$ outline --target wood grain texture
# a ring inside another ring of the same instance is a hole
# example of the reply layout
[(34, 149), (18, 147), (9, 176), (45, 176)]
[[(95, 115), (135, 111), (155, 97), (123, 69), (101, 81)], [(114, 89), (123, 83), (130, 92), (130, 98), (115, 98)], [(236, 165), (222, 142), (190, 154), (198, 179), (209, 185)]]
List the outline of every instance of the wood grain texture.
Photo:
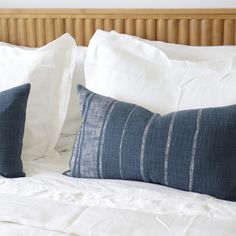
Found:
[(9, 18), (11, 19), (8, 19), (8, 27), (7, 29), (9, 37), (9, 43), (16, 44), (19, 42), (20, 44), (20, 40), (18, 40), (18, 31), (19, 27), (16, 26), (18, 26), (17, 22), (18, 23), (17, 19), (13, 18)]
[(26, 19), (22, 18), (20, 18), (20, 20), (19, 18), (17, 22), (18, 30), (18, 40), (19, 44), (23, 46), (27, 46), (28, 44), (27, 34), (27, 30)]
[(121, 19), (115, 19), (114, 22), (114, 30), (120, 33), (125, 33), (125, 20)]
[(11, 9), (0, 9), (0, 40), (14, 44), (32, 47), (41, 46), (57, 38), (61, 35), (66, 32), (72, 35), (80, 45), (88, 45), (89, 42), (96, 29), (102, 29), (107, 31), (114, 30), (119, 32), (133, 35), (152, 40), (157, 40), (174, 43), (189, 45), (236, 45), (236, 9), (104, 9)]
[(76, 18), (75, 21), (75, 34), (73, 35), (76, 40), (76, 42), (80, 45), (85, 45), (85, 26), (84, 19)]
[(205, 19), (201, 21), (201, 45), (204, 46), (208, 46), (212, 45), (212, 20), (206, 19)]
[(36, 19), (36, 28), (37, 38), (36, 42), (37, 40), (36, 44), (38, 47), (43, 46), (46, 42), (46, 38), (45, 19), (38, 18), (40, 19)]
[(189, 30), (189, 20), (183, 19), (185, 20), (179, 20), (179, 24), (178, 28), (179, 26), (178, 33), (179, 37), (178, 38), (178, 42), (181, 44), (189, 44), (189, 39), (190, 35)]
[(55, 33), (55, 27), (56, 29), (55, 23), (55, 19), (51, 18), (47, 18), (45, 21), (45, 25), (46, 41), (47, 43), (54, 40), (56, 38)]
[(170, 19), (169, 21), (168, 19), (167, 26), (167, 40), (168, 42), (177, 44), (178, 42), (178, 22), (179, 20), (174, 19)]
[(235, 38), (235, 20), (230, 19), (229, 21), (228, 19), (224, 21), (224, 38), (223, 38), (225, 46), (226, 45), (230, 45), (234, 44)]
[(135, 30), (136, 32), (135, 28), (136, 30), (135, 23), (135, 19), (126, 19), (125, 32), (127, 34), (131, 35), (135, 35)]
[(222, 45), (223, 43), (223, 35), (224, 25), (224, 21), (217, 19), (215, 20), (213, 20), (212, 25), (212, 45), (215, 46)]
[(197, 19), (192, 19), (194, 20), (190, 20), (190, 45), (195, 46), (201, 45), (201, 20)]
[(37, 45), (37, 37), (36, 24), (36, 20), (34, 19), (30, 19), (28, 20), (27, 33), (27, 37), (28, 41), (27, 39), (28, 45), (30, 47), (36, 47)]
[(146, 22), (146, 38), (149, 40), (156, 40), (157, 30), (157, 24), (156, 20), (152, 19), (148, 19)]
[(9, 30), (8, 23), (8, 19), (4, 18), (2, 18), (1, 21), (1, 37), (0, 35), (1, 40), (5, 42), (9, 42)]
[(168, 26), (167, 24), (168, 20), (166, 19), (161, 19), (157, 21), (157, 40), (161, 41), (168, 42), (167, 37)]

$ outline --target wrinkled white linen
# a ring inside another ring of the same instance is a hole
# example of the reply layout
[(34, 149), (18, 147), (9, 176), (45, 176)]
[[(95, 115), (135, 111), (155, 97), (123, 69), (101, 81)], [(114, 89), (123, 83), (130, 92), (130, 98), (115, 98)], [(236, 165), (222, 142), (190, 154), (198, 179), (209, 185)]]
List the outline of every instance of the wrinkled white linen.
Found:
[(15, 179), (0, 178), (0, 228), (1, 236), (10, 235), (78, 235), (82, 236), (93, 235), (115, 235), (119, 236), (128, 235), (162, 235), (192, 235), (234, 236), (236, 231), (236, 203), (219, 200), (205, 195), (180, 191), (157, 185), (132, 181), (110, 180), (79, 179), (67, 177), (59, 174), (68, 169), (69, 152), (61, 155), (45, 158), (32, 162), (25, 162), (25, 170), (28, 177)]

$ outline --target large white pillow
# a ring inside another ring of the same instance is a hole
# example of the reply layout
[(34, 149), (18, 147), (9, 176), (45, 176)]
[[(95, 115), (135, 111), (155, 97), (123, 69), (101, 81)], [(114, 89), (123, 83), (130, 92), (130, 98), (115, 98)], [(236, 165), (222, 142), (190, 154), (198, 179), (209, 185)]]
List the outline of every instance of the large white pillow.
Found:
[[(87, 47), (81, 46), (77, 46), (76, 50), (76, 54), (75, 69), (73, 74), (72, 85), (69, 102), (67, 111), (63, 127), (56, 146), (56, 150), (61, 151), (67, 150), (71, 150), (73, 147), (74, 140), (79, 128), (81, 123), (81, 119), (80, 114), (78, 107), (80, 106), (80, 102), (79, 97), (77, 93), (77, 85), (80, 84), (85, 85), (84, 64), (85, 59), (87, 50)], [(24, 51), (33, 50), (37, 50), (37, 48), (21, 47), (17, 47), (18, 51), (15, 51), (14, 52), (15, 56), (19, 50), (20, 53), (22, 54), (22, 50)], [(0, 42), (0, 46), (8, 46), (15, 47), (15, 46), (4, 42)]]
[[(203, 61), (216, 60), (224, 58), (231, 58), (235, 56), (236, 56), (236, 46), (228, 46), (230, 45), (224, 46), (192, 46), (176, 44), (169, 43), (158, 41), (153, 41), (140, 38), (136, 36), (134, 36), (123, 34), (124, 37), (131, 38), (135, 38), (151, 45), (161, 50), (171, 59), (181, 60), (198, 61)], [(111, 31), (112, 34), (119, 34), (119, 33), (115, 31)]]
[(88, 89), (100, 94), (124, 101), (134, 103), (144, 107), (154, 112), (158, 112), (162, 114), (185, 109), (230, 105), (236, 103), (236, 69), (235, 58), (231, 58), (211, 61), (195, 62), (176, 60), (171, 60), (159, 49), (138, 39), (110, 33), (99, 30), (95, 34), (91, 40), (88, 49), (85, 64), (86, 85)]
[[(75, 59), (75, 68), (73, 73), (72, 84), (72, 85), (69, 102), (66, 116), (61, 134), (66, 135), (73, 135), (77, 134), (81, 121), (80, 113), (78, 109), (80, 105), (80, 104), (77, 92), (77, 85), (80, 84), (85, 85), (84, 63), (87, 51), (87, 47), (83, 46), (77, 46), (76, 48)], [(21, 46), (20, 47), (3, 42), (0, 42), (0, 46), (6, 46), (14, 48), (14, 56), (21, 55), (27, 51), (31, 51), (39, 49), (37, 48), (32, 48)]]
[(76, 45), (75, 40), (68, 34), (65, 35), (43, 47), (33, 50), (25, 50), (16, 46), (1, 44), (0, 49), (0, 91), (19, 85), (26, 83), (31, 83), (31, 91), (28, 102), (25, 129), (23, 148), (23, 157), (40, 157), (54, 150), (57, 141), (64, 121), (68, 105), (75, 63)]

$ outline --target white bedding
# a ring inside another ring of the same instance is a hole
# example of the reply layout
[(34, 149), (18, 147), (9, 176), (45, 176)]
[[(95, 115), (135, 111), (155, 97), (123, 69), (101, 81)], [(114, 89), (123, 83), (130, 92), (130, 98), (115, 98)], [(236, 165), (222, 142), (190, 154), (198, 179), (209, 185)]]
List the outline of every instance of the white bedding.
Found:
[(61, 155), (54, 155), (31, 162), (25, 162), (25, 170), (28, 177), (15, 179), (0, 178), (0, 236), (11, 235), (46, 235), (77, 235), (81, 236), (94, 235), (112, 236), (133, 235), (142, 236), (163, 235), (180, 236), (194, 235), (234, 236), (236, 232), (236, 203), (218, 200), (208, 196), (180, 191), (161, 186), (145, 183), (129, 181), (111, 180), (74, 179), (59, 174), (67, 169), (70, 153), (61, 153)]

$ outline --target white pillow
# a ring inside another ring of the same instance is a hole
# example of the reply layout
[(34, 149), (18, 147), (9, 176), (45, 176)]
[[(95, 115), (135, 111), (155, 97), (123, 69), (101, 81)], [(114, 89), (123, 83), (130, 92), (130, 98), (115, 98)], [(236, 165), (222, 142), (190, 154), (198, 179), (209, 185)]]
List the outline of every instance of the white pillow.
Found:
[[(176, 44), (168, 43), (159, 41), (155, 41), (147, 40), (134, 36), (123, 34), (124, 37), (131, 38), (135, 38), (151, 45), (161, 50), (171, 59), (181, 60), (198, 61), (203, 61), (216, 60), (224, 58), (231, 58), (235, 56), (236, 56), (236, 46), (191, 46)], [(111, 31), (112, 34), (119, 34), (119, 33), (115, 31)]]
[(220, 106), (228, 105), (236, 103), (236, 69), (235, 58), (201, 62), (194, 62), (169, 59), (161, 50), (153, 46), (135, 38), (110, 33), (99, 30), (95, 34), (91, 40), (88, 48), (85, 66), (86, 84), (87, 88), (97, 93), (117, 99), (122, 101), (134, 103), (155, 112), (162, 114), (185, 109)]
[[(71, 150), (73, 147), (74, 140), (79, 128), (81, 123), (81, 119), (79, 110), (78, 108), (80, 105), (79, 97), (77, 93), (77, 85), (80, 84), (85, 85), (84, 64), (85, 59), (87, 50), (87, 47), (81, 46), (77, 46), (76, 53), (75, 69), (73, 74), (72, 85), (69, 102), (65, 120), (63, 126), (56, 148), (58, 151)], [(21, 53), (22, 53), (21, 49), (26, 51), (29, 50), (37, 50), (37, 48), (21, 47), (17, 47)], [(0, 42), (0, 46), (5, 45), (13, 47), (15, 47), (15, 46), (4, 42)], [(14, 51), (15, 56), (17, 53), (17, 51)]]
[(76, 62), (75, 69), (72, 82), (72, 86), (68, 108), (65, 121), (63, 127), (62, 131), (59, 138), (56, 148), (59, 151), (72, 150), (74, 142), (75, 137), (79, 129), (81, 122), (81, 118), (79, 109), (80, 105), (80, 102), (79, 97), (77, 93), (77, 85), (80, 84), (85, 85), (84, 63), (86, 55), (87, 49), (87, 47), (79, 46), (78, 46), (76, 51)]
[(65, 35), (43, 47), (33, 50), (25, 50), (19, 47), (5, 44), (1, 44), (0, 49), (0, 91), (19, 85), (26, 83), (31, 83), (31, 91), (28, 102), (25, 129), (23, 144), (23, 157), (40, 157), (54, 150), (58, 137), (61, 132), (67, 109), (70, 93), (75, 62), (76, 44), (74, 40), (69, 34)]
[[(83, 46), (77, 46), (76, 51), (76, 56), (75, 67), (73, 75), (71, 93), (66, 116), (62, 131), (61, 133), (65, 135), (77, 134), (81, 121), (80, 113), (78, 109), (78, 108), (80, 104), (77, 92), (77, 85), (80, 84), (85, 85), (84, 63), (87, 51), (87, 47)], [(6, 46), (13, 47), (16, 49), (20, 49), (18, 50), (14, 50), (14, 55), (22, 55), (22, 50), (25, 51), (31, 50), (30, 51), (36, 50), (39, 48), (32, 48), (21, 46), (20, 47), (3, 42), (0, 42), (0, 46)]]
[(72, 86), (69, 105), (68, 108), (67, 114), (63, 128), (62, 133), (66, 135), (77, 134), (78, 130), (80, 126), (80, 113), (78, 107), (79, 109), (80, 104), (79, 97), (77, 93), (77, 85), (80, 84), (85, 85), (84, 64), (85, 59), (87, 50), (87, 47), (79, 46), (78, 46), (76, 50), (76, 56), (75, 69), (72, 82)]

